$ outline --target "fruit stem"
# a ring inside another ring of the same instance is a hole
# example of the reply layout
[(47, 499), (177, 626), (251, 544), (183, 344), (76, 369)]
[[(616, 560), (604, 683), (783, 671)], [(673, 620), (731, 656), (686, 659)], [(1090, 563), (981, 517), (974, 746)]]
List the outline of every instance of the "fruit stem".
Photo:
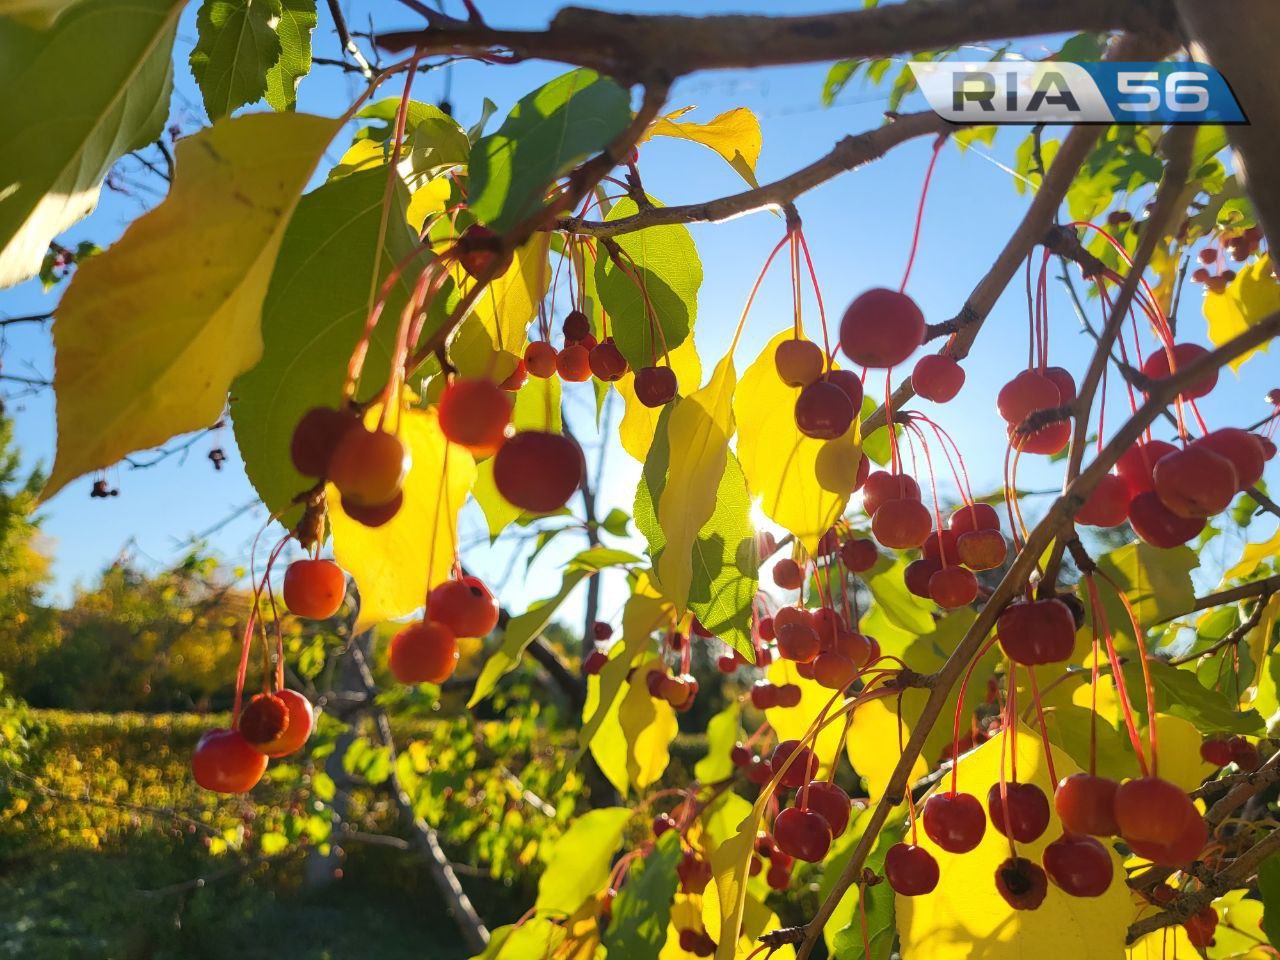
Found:
[[(751, 289), (745, 304), (728, 351), (731, 356), (735, 351), (744, 328), (749, 313), (758, 291), (774, 259), (783, 246), (792, 238), (789, 232), (773, 249), (768, 256)], [(801, 339), (803, 335), (803, 328), (801, 327), (794, 332), (796, 339)]]
[(1059, 782), (1056, 772), (1049, 740), (1046, 721), (1035, 671), (1035, 667), (1028, 667), (1027, 671), (1030, 681), (1031, 690), (1042, 738), (1051, 786), (1055, 786)]
[[(813, 288), (823, 333), (824, 347), (826, 351), (828, 360), (828, 369), (832, 369), (834, 364), (834, 352), (830, 342), (824, 303), (821, 290), (816, 276), (816, 272), (802, 227), (797, 227), (796, 232), (806, 263)], [(860, 416), (860, 411), (855, 411), (855, 415)]]
[(945, 135), (940, 135), (935, 139), (929, 162), (926, 169), (921, 192), (917, 207), (916, 215), (909, 255), (898, 293), (904, 292), (909, 279), (916, 256), (920, 237), (925, 203), (933, 173), (941, 150), (947, 139)]
[(1099, 569), (1098, 574), (1115, 592), (1125, 609), (1133, 630), (1141, 661), (1147, 707), (1149, 744), (1151, 753), (1151, 772), (1153, 776), (1158, 775), (1158, 739), (1155, 704), (1154, 686), (1151, 677), (1144, 631), (1138, 621), (1135, 610), (1129, 600), (1112, 579), (1104, 572)]
[(1129, 737), (1144, 777), (1149, 774), (1147, 762), (1124, 680), (1120, 662), (1115, 650), (1114, 641), (1092, 572), (1086, 573), (1084, 577), (1090, 596), (1091, 607), (1096, 629), (1101, 630), (1111, 667), (1113, 683), (1116, 689)]
[(951, 793), (956, 793), (958, 780), (959, 738), (960, 722), (968, 686), (974, 670), (978, 664), (996, 642), (997, 638), (994, 634), (985, 643), (967, 667), (958, 692), (953, 724)]
[[(939, 440), (939, 444), (947, 460), (963, 502), (967, 506), (972, 506), (974, 501), (967, 471), (962, 455), (953, 438), (935, 421), (924, 414), (917, 412), (912, 412), (911, 417), (930, 426)], [(953, 448), (955, 453), (955, 460), (950, 456)], [(959, 462), (959, 472), (958, 474), (955, 462)]]

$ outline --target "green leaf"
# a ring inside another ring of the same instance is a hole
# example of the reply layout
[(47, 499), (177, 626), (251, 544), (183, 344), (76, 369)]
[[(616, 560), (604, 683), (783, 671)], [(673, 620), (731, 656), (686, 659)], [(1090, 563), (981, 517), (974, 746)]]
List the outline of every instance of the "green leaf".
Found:
[(650, 853), (630, 868), (626, 882), (613, 904), (610, 922), (602, 938), (603, 944), (612, 955), (630, 960), (656, 960), (667, 938), (672, 903), (678, 884), (676, 869), (682, 854), (679, 833), (671, 829), (659, 839)]
[(232, 380), (256, 364), (262, 352), (262, 307), (286, 228), (304, 187), (337, 127), (336, 120), (304, 114), (253, 114), (225, 120), (177, 143), (176, 179), (165, 201), (132, 223), (121, 238), (105, 252), (82, 263), (62, 299), (55, 324), (58, 455), (43, 496), (50, 497), (75, 476), (111, 465), (130, 452), (161, 444), (177, 434), (211, 426), (223, 412)]
[(733, 747), (737, 741), (741, 730), (740, 721), (741, 708), (737, 701), (732, 701), (709, 721), (706, 734), (707, 754), (695, 764), (694, 775), (701, 784), (717, 783), (732, 776), (735, 770), (730, 754)]
[(280, 0), (203, 0), (197, 16), (198, 40), (190, 55), (189, 64), (200, 89), (209, 118), (215, 121), (230, 114), (238, 107), (258, 101), (267, 93), (267, 71), (281, 59), (281, 42), (272, 25), (281, 12)]
[(1086, 62), (1100, 60), (1106, 48), (1107, 34), (1081, 33), (1068, 38), (1063, 44), (1054, 59), (1076, 62)]
[[(350, 355), (361, 336), (374, 298), (396, 263), (409, 258), (406, 268), (393, 286), (383, 316), (398, 317), (429, 254), (411, 259), (415, 240), (403, 217), (409, 195), (401, 185), (393, 193), (384, 229), (382, 206), (387, 180), (385, 172), (374, 169), (329, 182), (303, 197), (286, 231), (262, 311), (263, 354), (257, 364), (234, 383), (232, 408), (235, 434), (249, 478), (270, 511), (289, 511), (292, 497), (315, 482), (295, 471), (288, 452), (293, 429), (306, 410), (319, 405), (334, 406), (340, 401)], [(370, 400), (384, 385), (395, 340), (395, 324), (381, 323), (375, 328), (357, 399)]]
[(1257, 874), (1258, 889), (1264, 904), (1264, 910), (1262, 918), (1262, 928), (1272, 946), (1280, 949), (1280, 855), (1272, 855), (1259, 866)]
[(280, 45), (280, 58), (267, 72), (266, 100), (274, 110), (281, 111), (293, 110), (296, 105), (296, 91), (301, 78), (309, 73), (312, 60), (311, 34), (317, 23), (316, 0), (281, 0), (281, 11), (276, 30)]
[(610, 807), (590, 811), (573, 821), (552, 849), (544, 872), (539, 882), (535, 907), (539, 914), (558, 913), (572, 915), (586, 899), (602, 888), (607, 879), (614, 855), (621, 845), (623, 831), (632, 814), (628, 808)]
[(600, 527), (612, 536), (623, 537), (628, 536), (628, 524), (632, 518), (624, 510), (614, 507), (600, 523)]
[(518, 925), (506, 925), (493, 930), (489, 942), (483, 951), (471, 960), (546, 960), (562, 945), (567, 935), (562, 918), (535, 916)]
[[(751, 503), (742, 470), (735, 456), (730, 451), (717, 489), (714, 513), (698, 532), (691, 554), (692, 574), (688, 605), (706, 629), (754, 662), (754, 650), (751, 640), (751, 606), (758, 587), (758, 559), (750, 516)], [(667, 484), (669, 449), (667, 425), (670, 407), (664, 409), (637, 490), (634, 512), (637, 528), (646, 538), (655, 569), (668, 541), (658, 519), (656, 507)]]
[[(1097, 559), (1099, 570), (1120, 589), (1133, 607), (1140, 626), (1147, 629), (1158, 623), (1186, 613), (1193, 608), (1195, 593), (1190, 573), (1199, 563), (1196, 552), (1185, 546), (1161, 550), (1138, 540), (1108, 553)], [(1103, 582), (1098, 585), (1109, 625), (1116, 636), (1126, 638), (1130, 646), (1135, 642), (1128, 614), (1109, 583)]]
[[(1264, 730), (1264, 721), (1256, 710), (1238, 711), (1227, 696), (1204, 687), (1191, 669), (1180, 669), (1162, 661), (1152, 659), (1147, 662), (1151, 675), (1157, 711), (1180, 717), (1191, 722), (1203, 733), (1259, 734)], [(1146, 706), (1141, 663), (1128, 662), (1123, 666), (1124, 680), (1135, 710), (1145, 714)]]
[(76, 4), (80, 0), (0, 0), (0, 16), (12, 19), (38, 29), (47, 29), (70, 7)]
[[(610, 317), (610, 329), (620, 350), (634, 370), (652, 365), (690, 336), (697, 314), (697, 296), (703, 277), (702, 266), (688, 228), (682, 225), (664, 225), (628, 233), (615, 238), (627, 270), (620, 269), (602, 250), (596, 260), (595, 281), (601, 304)], [(637, 214), (639, 206), (630, 198), (623, 198), (616, 203), (605, 219), (610, 222)], [(646, 295), (652, 315), (646, 307)], [(655, 318), (659, 329), (654, 329)]]
[(561, 590), (554, 596), (534, 604), (524, 613), (511, 619), (505, 628), (502, 645), (485, 663), (467, 706), (472, 707), (490, 694), (502, 676), (516, 668), (524, 651), (545, 629), (560, 606), (577, 585), (587, 577), (607, 567), (637, 562), (638, 558), (624, 551), (596, 547), (579, 553), (569, 564), (562, 578)]
[(905, 584), (904, 573), (908, 561), (902, 558), (890, 559), (882, 556), (864, 578), (873, 598), (875, 607), (881, 610), (891, 624), (918, 637), (933, 632), (935, 627), (930, 604), (908, 591)]
[(480, 116), (475, 124), (467, 130), (468, 141), (473, 144), (480, 139), (489, 120), (497, 110), (497, 106), (489, 97), (483, 97)]
[(584, 68), (562, 75), (524, 97), (516, 104), (498, 131), (477, 141), (472, 152), (469, 188), (471, 213), (495, 231), (504, 232), (540, 208), (546, 190), (553, 182), (586, 157), (607, 147), (627, 126), (631, 118), (629, 93), (614, 81)]
[(184, 3), (177, 0), (84, 0), (59, 17), (54, 28), (41, 32), (0, 17), (0, 156), (5, 157), (4, 187), (0, 191), (0, 289), (36, 275), (51, 239), (95, 209), (102, 180), (119, 157), (160, 137), (167, 119), (172, 82), (172, 50), (177, 22)]
[(830, 68), (824, 81), (821, 98), (824, 106), (831, 106), (839, 94), (856, 75), (859, 68), (868, 61), (853, 59), (848, 59), (835, 62)]
[[(842, 960), (888, 960), (895, 935), (895, 895), (886, 882), (870, 886), (851, 888), (842, 899), (837, 911), (848, 918), (844, 926), (829, 922), (826, 928), (834, 931), (827, 940), (832, 954)], [(902, 827), (883, 829), (867, 858), (866, 867), (878, 874), (883, 874), (885, 858), (889, 849), (903, 838)], [(848, 830), (842, 855), (830, 861), (824, 875), (838, 876), (851, 855), (864, 830)], [(862, 914), (865, 910), (865, 941)], [(865, 902), (861, 907), (857, 901), (863, 897)], [(870, 954), (865, 950), (869, 944)]]

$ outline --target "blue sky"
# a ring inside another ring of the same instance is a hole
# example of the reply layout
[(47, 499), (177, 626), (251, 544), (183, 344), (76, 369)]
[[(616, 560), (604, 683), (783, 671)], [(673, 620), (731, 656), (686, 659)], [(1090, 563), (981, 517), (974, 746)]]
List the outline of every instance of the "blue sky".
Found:
[[(147, 470), (112, 470), (120, 497), (91, 501), (89, 477), (72, 484), (41, 511), (54, 558), (52, 596), (62, 601), (125, 550), (157, 567), (177, 560), (190, 540), (254, 499), (228, 429), (219, 441), (230, 458), (219, 473), (204, 458), (213, 442), (200, 439), (188, 454)], [(822, 186), (797, 203), (833, 322), (849, 301), (867, 287), (897, 285), (904, 265), (930, 142), (922, 140), (895, 149), (888, 158)], [(935, 173), (910, 291), (932, 322), (953, 316), (1025, 210), (1028, 198), (1017, 194), (1005, 169), (1023, 133), (1015, 128), (1001, 133), (993, 148), (945, 149)], [(692, 119), (707, 120), (730, 107), (749, 106), (761, 120), (764, 142), (757, 173), (762, 183), (786, 174), (825, 153), (839, 137), (878, 125), (883, 97), (854, 83), (831, 109), (819, 102), (827, 64), (699, 74), (676, 83), (669, 108), (697, 105)], [(1025, 363), (1026, 307), (1016, 283), (988, 319), (967, 367), (968, 383), (955, 402), (929, 410), (960, 442), (977, 493), (998, 487), (1006, 438), (994, 404), (995, 390)], [(780, 219), (764, 212), (729, 223), (692, 228), (705, 271), (695, 339), (706, 371), (725, 350), (752, 279), (782, 231)], [(742, 182), (717, 156), (694, 145), (660, 139), (643, 147), (641, 169), (648, 191), (669, 205), (738, 192)], [(453, 69), (451, 101), (464, 126), (475, 120), (485, 95), (500, 104), (499, 119), (516, 99), (565, 68), (536, 62), (513, 67), (463, 63)], [(514, 545), (480, 546), (464, 556), (514, 609), (555, 590), (562, 562), (581, 540), (566, 533), (563, 546), (546, 551), (525, 578), (522, 560), (507, 577)], [(1261, 395), (1274, 385), (1274, 360), (1266, 357), (1247, 363), (1238, 379), (1230, 374), (1201, 408), (1211, 424), (1246, 424), (1266, 414)], [(25, 462), (50, 464), (56, 438), (53, 396), (47, 392), (8, 404)], [(740, 369), (790, 320), (790, 292), (784, 269), (763, 287), (737, 354)], [(360, 91), (360, 81), (331, 67), (318, 67), (300, 86), (300, 109), (334, 116)], [(1051, 357), (1073, 371), (1083, 371), (1090, 347), (1057, 283), (1051, 289)], [(178, 29), (174, 114), (188, 132), (207, 122), (186, 61), (195, 40), (194, 2)], [(5, 331), (4, 372), (46, 375), (53, 369), (49, 334), (39, 327), (19, 326)], [(105, 246), (142, 210), (139, 199), (106, 192), (98, 212), (61, 238), (65, 244), (88, 238)], [(207, 541), (229, 565), (243, 564), (264, 513), (255, 509), (220, 527)], [(534, 0), (482, 0), (480, 7), (493, 25), (539, 26), (562, 4)], [(629, 508), (640, 466), (614, 445), (606, 465), (603, 505)], [(344, 2), (353, 31), (365, 28), (371, 11), (384, 28), (414, 26), (412, 13), (395, 2)], [(0, 317), (53, 309), (59, 290), (44, 295), (36, 281), (0, 293)], [(791, 12), (791, 4), (705, 0), (679, 12)], [(1181, 327), (1187, 338), (1205, 341), (1197, 288), (1188, 286)], [(1061, 482), (1058, 467), (1027, 462), (1019, 477), (1024, 487), (1049, 488)], [(591, 391), (584, 383), (565, 392), (581, 434), (590, 423)], [(1204, 550), (1206, 567), (1237, 558), (1240, 544), (1220, 537)], [(445, 78), (439, 71), (415, 80), (414, 97), (434, 101), (442, 96)], [(317, 56), (340, 56), (324, 9), (314, 45)], [(484, 541), (480, 514), (469, 509), (463, 517), (463, 544)], [(640, 12), (670, 12), (675, 4), (596, 2), (597, 7)], [(605, 613), (612, 613), (622, 600), (620, 583), (607, 583)], [(1055, 44), (1030, 41), (1020, 48), (1029, 56), (1044, 56)], [(805, 11), (850, 7), (813, 1)], [(347, 141), (343, 135), (329, 153), (335, 160)], [(909, 98), (903, 109), (923, 109), (920, 98)], [(399, 82), (386, 85), (383, 95), (399, 94)], [(1112, 405), (1109, 420), (1115, 423), (1124, 411)]]

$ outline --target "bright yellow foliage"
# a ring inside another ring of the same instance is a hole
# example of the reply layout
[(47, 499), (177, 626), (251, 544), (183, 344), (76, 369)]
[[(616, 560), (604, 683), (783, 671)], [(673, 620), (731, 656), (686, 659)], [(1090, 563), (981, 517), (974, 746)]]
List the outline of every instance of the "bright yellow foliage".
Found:
[[(456, 546), (458, 513), (471, 489), (476, 473), (474, 460), (464, 448), (449, 445), (441, 432), (434, 408), (427, 410), (407, 409), (399, 415), (399, 436), (409, 449), (413, 462), (404, 483), (404, 503), (395, 517), (381, 527), (370, 528), (347, 517), (341, 510), (339, 493), (330, 485), (328, 493), (335, 559), (355, 580), (361, 595), (360, 617), (354, 629), (361, 630), (385, 620), (405, 617), (423, 604), (427, 590), (449, 577)], [(380, 408), (375, 406), (367, 413), (366, 424), (377, 424)], [(447, 483), (442, 491), (441, 480), (447, 475)]]
[(731, 352), (718, 363), (708, 385), (677, 401), (668, 421), (669, 455), (669, 472), (657, 509), (659, 522), (667, 543), (657, 561), (657, 577), (664, 593), (682, 615), (687, 606), (693, 573), (692, 551), (700, 530), (715, 511), (717, 493), (724, 470), (733, 429), (732, 403), (736, 377)]
[[(1209, 339), (1217, 346), (1244, 332), (1249, 327), (1280, 309), (1280, 283), (1272, 273), (1270, 254), (1263, 254), (1250, 264), (1242, 268), (1223, 293), (1205, 292), (1203, 311), (1208, 322)], [(1267, 348), (1266, 343), (1242, 354), (1230, 362), (1231, 369), (1238, 371), (1245, 361), (1258, 352)]]
[(77, 476), (112, 464), (129, 453), (163, 443), (175, 435), (211, 425), (222, 414), (231, 380), (254, 365), (261, 353), (260, 311), (285, 227), (306, 182), (337, 127), (336, 120), (303, 114), (253, 114), (221, 122), (177, 143), (176, 177), (169, 195), (158, 207), (137, 219), (111, 249), (82, 263), (61, 301), (53, 331), (57, 356), (55, 382), (59, 442), (55, 465), (42, 496), (46, 500)]
[(810, 554), (816, 551), (817, 542), (841, 513), (852, 492), (860, 455), (857, 423), (841, 438), (827, 442), (804, 436), (795, 424), (794, 407), (800, 389), (787, 386), (777, 375), (773, 356), (779, 343), (793, 335), (790, 328), (774, 337), (743, 375), (735, 400), (734, 411), (740, 432), (737, 453), (751, 494), (768, 517), (788, 530)]
[[(648, 408), (637, 399), (634, 389), (634, 373), (630, 371), (614, 384), (624, 401), (624, 414), (619, 425), (619, 437), (624, 450), (637, 461), (644, 462), (656, 431), (662, 408)], [(696, 389), (701, 381), (701, 365), (692, 336), (669, 352), (670, 364), (676, 375), (680, 393), (686, 395)]]
[[(1100, 898), (1072, 898), (1050, 883), (1044, 903), (1034, 911), (1014, 911), (995, 890), (995, 869), (1009, 854), (1009, 840), (989, 826), (978, 848), (960, 855), (943, 852), (919, 829), (918, 841), (938, 859), (941, 877), (937, 889), (927, 897), (896, 897), (897, 921), (904, 957), (927, 957), (931, 960), (967, 960), (974, 955), (974, 944), (981, 944), (983, 960), (1033, 960), (1044, 956), (1069, 957), (1073, 960), (1114, 960), (1123, 953), (1125, 933), (1135, 914), (1118, 857), (1113, 854), (1115, 870), (1110, 887)], [(990, 786), (999, 781), (1003, 738), (996, 736), (959, 763), (959, 789), (985, 801)], [(1039, 735), (1021, 724), (1017, 736), (1017, 779), (1036, 784), (1050, 796), (1053, 789)], [(1045, 847), (1062, 834), (1061, 823), (1051, 808), (1051, 823), (1041, 839), (1018, 846), (1019, 854), (1039, 863)], [(1079, 770), (1064, 752), (1053, 750), (1056, 774), (1060, 779)], [(939, 789), (949, 789), (949, 777)]]

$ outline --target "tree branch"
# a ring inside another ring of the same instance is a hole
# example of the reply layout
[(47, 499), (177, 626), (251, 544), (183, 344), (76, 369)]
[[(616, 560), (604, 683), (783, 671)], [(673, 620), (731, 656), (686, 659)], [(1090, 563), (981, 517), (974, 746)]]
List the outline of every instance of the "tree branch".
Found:
[(509, 61), (543, 59), (592, 68), (632, 82), (656, 70), (675, 78), (702, 70), (793, 64), (849, 58), (878, 57), (910, 50), (942, 49), (977, 41), (1082, 31), (1103, 32), (1121, 28), (1138, 31), (1155, 29), (1170, 16), (1161, 0), (1122, 4), (1107, 0), (944, 0), (925, 4), (897, 4), (868, 9), (817, 15), (780, 17), (739, 15), (696, 17), (672, 15), (647, 16), (568, 7), (560, 11), (545, 30), (507, 30), (455, 19), (438, 20), (426, 29), (386, 33), (377, 38), (378, 45), (392, 52), (416, 49), (425, 54), (454, 54)]
[[(1196, 598), (1195, 602), (1190, 612), (1194, 612), (1257, 596), (1269, 594), (1280, 590), (1280, 573), (1270, 577), (1242, 584), (1242, 585)], [(1186, 614), (1179, 614), (1158, 622), (1166, 623)]]
[(1166, 926), (1185, 921), (1201, 911), (1214, 900), (1228, 891), (1242, 885), (1255, 875), (1260, 864), (1274, 853), (1280, 851), (1280, 829), (1270, 833), (1216, 874), (1203, 880), (1197, 889), (1176, 899), (1163, 911), (1133, 923), (1128, 930), (1126, 942), (1131, 944), (1145, 935)]
[(354, 62), (354, 69), (368, 79), (372, 78), (373, 70), (357, 44), (352, 39), (340, 6), (340, 0), (327, 0), (328, 8), (331, 14), (341, 47), (351, 58)]
[[(413, 802), (401, 783), (396, 772), (396, 749), (389, 719), (382, 707), (375, 707), (372, 712), (380, 741), (390, 752), (390, 781), (394, 798), (398, 808), (411, 829), (414, 842), (426, 862), (438, 889), (448, 905), (451, 914), (470, 949), (478, 953), (488, 945), (490, 934), (458, 880), (451, 863), (440, 844), (435, 830), (414, 812)], [(350, 650), (361, 679), (371, 697), (376, 690), (376, 684), (359, 644), (352, 644)]]
[(701, 203), (664, 207), (651, 207), (629, 217), (606, 222), (567, 218), (556, 224), (556, 228), (583, 235), (609, 237), (659, 225), (722, 222), (740, 216), (768, 209), (780, 209), (811, 189), (841, 174), (878, 159), (894, 147), (911, 139), (932, 134), (937, 135), (958, 127), (929, 112), (902, 115), (879, 128), (842, 138), (828, 154), (783, 179), (760, 187)]

